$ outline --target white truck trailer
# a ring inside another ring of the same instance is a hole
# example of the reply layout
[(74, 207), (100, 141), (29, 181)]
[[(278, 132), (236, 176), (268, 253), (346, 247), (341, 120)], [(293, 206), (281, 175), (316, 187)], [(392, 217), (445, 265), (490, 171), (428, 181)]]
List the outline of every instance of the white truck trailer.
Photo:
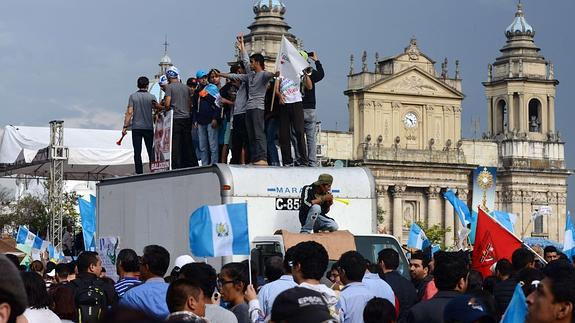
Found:
[(139, 252), (148, 244), (160, 244), (170, 251), (174, 258), (180, 255), (190, 253), (188, 239), (188, 223), (191, 213), (202, 205), (212, 205), (247, 202), (250, 241), (259, 236), (268, 236), (281, 229), (299, 233), (300, 225), (298, 215), (300, 193), (302, 187), (315, 181), (321, 173), (327, 173), (333, 176), (332, 194), (343, 202), (335, 201), (330, 210), (329, 216), (334, 218), (342, 230), (349, 230), (353, 235), (372, 234), (376, 232), (376, 204), (375, 181), (369, 169), (360, 167), (346, 168), (309, 168), (303, 167), (291, 168), (238, 166), (219, 164), (212, 166), (193, 168), (104, 180), (97, 185), (97, 236), (119, 236), (121, 248), (131, 248)]

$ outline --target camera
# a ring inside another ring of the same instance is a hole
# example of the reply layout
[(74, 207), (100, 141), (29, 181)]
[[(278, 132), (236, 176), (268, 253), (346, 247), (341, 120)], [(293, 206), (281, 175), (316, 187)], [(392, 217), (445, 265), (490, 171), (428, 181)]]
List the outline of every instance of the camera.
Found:
[(315, 54), (312, 50), (311, 52), (307, 52), (307, 53), (309, 57), (313, 57)]

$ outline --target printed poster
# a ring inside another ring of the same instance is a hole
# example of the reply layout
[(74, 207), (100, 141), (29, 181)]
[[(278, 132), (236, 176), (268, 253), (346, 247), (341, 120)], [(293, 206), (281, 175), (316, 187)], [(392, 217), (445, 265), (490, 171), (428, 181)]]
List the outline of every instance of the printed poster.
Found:
[(165, 171), (171, 169), (171, 156), (172, 134), (173, 111), (159, 113), (156, 118), (155, 125), (153, 146), (154, 156), (154, 162), (151, 163), (151, 172), (158, 172)]
[(119, 277), (118, 277), (116, 269), (116, 257), (119, 250), (119, 237), (98, 237), (97, 251), (102, 261), (102, 265), (106, 270), (106, 276), (110, 277), (115, 281), (117, 281)]

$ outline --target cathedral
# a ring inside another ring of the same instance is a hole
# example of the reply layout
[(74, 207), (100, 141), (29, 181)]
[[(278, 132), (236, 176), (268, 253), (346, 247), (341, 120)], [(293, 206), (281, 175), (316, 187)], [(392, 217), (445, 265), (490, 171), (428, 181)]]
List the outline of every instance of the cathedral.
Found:
[[(410, 224), (417, 221), (429, 226), (437, 225), (448, 230), (443, 238), (446, 246), (454, 244), (460, 224), (452, 206), (443, 197), (444, 191), (453, 190), (459, 198), (471, 206), (473, 191), (473, 172), (479, 166), (496, 168), (495, 209), (517, 215), (515, 234), (520, 237), (539, 237), (563, 241), (567, 194), (567, 179), (570, 174), (564, 159), (564, 144), (555, 128), (555, 95), (558, 82), (555, 78), (553, 64), (542, 56), (534, 41), (535, 29), (527, 23), (521, 2), (511, 23), (505, 30), (506, 43), (500, 50), (501, 54), (488, 67), (485, 83), (487, 130), (481, 139), (461, 138), (463, 93), (459, 62), (455, 61), (455, 72), (450, 76), (447, 59), (442, 62), (438, 73), (435, 61), (424, 53), (414, 38), (406, 41), (407, 45), (401, 54), (380, 59), (376, 53), (375, 66), (370, 68), (367, 63), (367, 52), (359, 58), (359, 69), (352, 55), (345, 92), (348, 100), (349, 131), (322, 131), (318, 133), (318, 157), (326, 165), (368, 167), (373, 173), (376, 183), (378, 211), (378, 232), (395, 235), (402, 243), (407, 240)], [(283, 34), (298, 48), (303, 47), (302, 41), (294, 36), (284, 18), (286, 7), (281, 0), (257, 0), (253, 7), (255, 18), (245, 38), (248, 54), (261, 53), (266, 59), (266, 69), (273, 70)], [(172, 63), (165, 55), (159, 69), (163, 70)], [(547, 215), (533, 219), (532, 214), (544, 209)], [(232, 61), (237, 61), (239, 52)]]

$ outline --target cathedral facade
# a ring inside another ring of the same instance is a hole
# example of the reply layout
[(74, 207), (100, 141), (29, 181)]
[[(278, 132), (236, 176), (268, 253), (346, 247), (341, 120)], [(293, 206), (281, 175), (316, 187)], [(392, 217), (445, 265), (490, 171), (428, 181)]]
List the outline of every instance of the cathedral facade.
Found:
[[(482, 139), (466, 139), (461, 137), (462, 103), (464, 96), (458, 60), (453, 72), (449, 72), (447, 58), (439, 66), (418, 47), (416, 38), (410, 40), (403, 53), (387, 58), (376, 57), (374, 66), (368, 66), (366, 52), (356, 60), (352, 55), (347, 88), (344, 93), (348, 97), (349, 131), (323, 131), (318, 134), (318, 156), (328, 165), (365, 166), (370, 168), (376, 180), (379, 232), (392, 234), (405, 243), (411, 223), (418, 221), (428, 226), (437, 225), (449, 230), (443, 238), (447, 246), (453, 245), (460, 224), (453, 208), (442, 196), (449, 188), (471, 207), (473, 170), (480, 166), (497, 167), (495, 209), (518, 215), (514, 233), (521, 237), (537, 236), (562, 241), (566, 214), (567, 178), (570, 174), (565, 164), (563, 143), (555, 127), (555, 90), (559, 82), (555, 79), (553, 64), (542, 56), (534, 42), (535, 30), (527, 23), (520, 3), (513, 21), (505, 31), (507, 40), (498, 57), (489, 66), (485, 83), (487, 130)], [(250, 32), (245, 37), (248, 53), (263, 53), (267, 67), (272, 71), (283, 34), (300, 49), (303, 43), (289, 32), (290, 26), (283, 20), (287, 7), (279, 0), (258, 0), (254, 5), (255, 21), (249, 26)], [(533, 220), (532, 214), (544, 208), (548, 214)]]

